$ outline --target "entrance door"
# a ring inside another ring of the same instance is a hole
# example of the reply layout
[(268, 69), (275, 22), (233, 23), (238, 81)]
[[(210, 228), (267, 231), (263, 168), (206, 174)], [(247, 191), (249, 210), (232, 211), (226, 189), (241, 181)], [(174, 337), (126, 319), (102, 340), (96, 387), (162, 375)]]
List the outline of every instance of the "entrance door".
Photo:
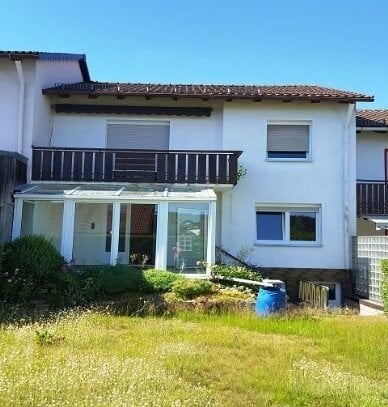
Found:
[(147, 265), (155, 265), (155, 257), (157, 214), (156, 205), (150, 204), (131, 204), (130, 240), (130, 256), (129, 260), (131, 264), (141, 264), (145, 259), (145, 255), (149, 259), (144, 263)]

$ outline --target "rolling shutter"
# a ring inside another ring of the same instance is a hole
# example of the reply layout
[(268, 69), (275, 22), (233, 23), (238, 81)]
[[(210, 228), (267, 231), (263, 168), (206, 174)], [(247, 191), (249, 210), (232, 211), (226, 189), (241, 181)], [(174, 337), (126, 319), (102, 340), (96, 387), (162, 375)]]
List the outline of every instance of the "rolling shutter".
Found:
[(129, 122), (127, 123), (107, 123), (107, 148), (116, 149), (140, 149), (163, 150), (169, 150), (169, 136), (170, 130), (169, 123), (157, 122)]
[(268, 125), (267, 132), (267, 151), (272, 152), (309, 152), (309, 125)]

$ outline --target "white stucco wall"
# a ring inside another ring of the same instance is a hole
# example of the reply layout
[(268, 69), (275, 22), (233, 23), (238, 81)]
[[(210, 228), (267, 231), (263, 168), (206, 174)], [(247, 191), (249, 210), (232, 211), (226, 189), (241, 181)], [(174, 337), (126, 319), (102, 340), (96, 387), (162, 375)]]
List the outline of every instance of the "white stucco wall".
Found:
[[(223, 193), (223, 245), (233, 253), (238, 252), (242, 245), (253, 246), (252, 260), (265, 267), (291, 267), (342, 268), (346, 267), (344, 227), (344, 196), (343, 192), (344, 156), (344, 127), (347, 106), (338, 104), (280, 103), (270, 103), (250, 104), (233, 102), (225, 105), (223, 128), (223, 149), (244, 149), (240, 162), (247, 170), (247, 176), (229, 193)], [(256, 246), (256, 227), (255, 204), (302, 204), (321, 205), (322, 223), (321, 246), (315, 247)], [(266, 130), (268, 120), (302, 120), (311, 122), (312, 162), (275, 162), (266, 160)], [(349, 230), (347, 240), (355, 233), (355, 200), (350, 199), (351, 205)], [(355, 169), (349, 172), (354, 183)], [(356, 166), (351, 158), (349, 165)], [(349, 142), (354, 144), (354, 138)]]
[(388, 148), (388, 133), (378, 133), (371, 131), (362, 131), (357, 134), (357, 179), (370, 180), (385, 180), (385, 167), (384, 150)]
[(54, 114), (53, 116), (51, 140), (46, 140), (45, 145), (49, 145), (57, 147), (79, 147), (102, 148), (106, 148), (106, 125), (109, 120), (129, 121), (143, 120), (165, 121), (170, 123), (170, 149), (198, 149), (202, 150), (206, 149), (213, 150), (221, 149), (222, 143), (222, 111), (216, 109), (210, 117), (190, 117), (158, 116), (154, 117), (137, 115), (133, 116), (120, 115)]

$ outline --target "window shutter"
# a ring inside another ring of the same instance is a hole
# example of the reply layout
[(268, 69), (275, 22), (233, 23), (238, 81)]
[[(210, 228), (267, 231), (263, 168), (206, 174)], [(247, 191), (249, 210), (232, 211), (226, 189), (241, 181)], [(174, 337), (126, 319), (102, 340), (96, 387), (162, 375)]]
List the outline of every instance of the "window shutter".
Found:
[(116, 149), (141, 149), (164, 150), (169, 150), (169, 136), (170, 130), (169, 123), (151, 122), (146, 123), (142, 122), (130, 122), (126, 123), (107, 123), (107, 148)]
[(268, 125), (267, 132), (267, 151), (276, 152), (309, 152), (309, 125)]

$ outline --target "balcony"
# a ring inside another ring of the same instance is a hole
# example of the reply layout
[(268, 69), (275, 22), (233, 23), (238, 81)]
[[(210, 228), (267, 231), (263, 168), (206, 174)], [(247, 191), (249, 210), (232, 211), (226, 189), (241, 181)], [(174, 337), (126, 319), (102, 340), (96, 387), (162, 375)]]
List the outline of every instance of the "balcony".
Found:
[(388, 183), (384, 181), (370, 180), (357, 180), (357, 217), (368, 215), (388, 215)]
[(201, 184), (229, 184), (233, 185), (237, 184), (238, 161), (241, 151), (194, 151), (171, 150), (167, 151), (135, 150), (87, 149), (33, 147), (32, 168), (32, 181), (90, 182), (117, 182), (140, 183)]

